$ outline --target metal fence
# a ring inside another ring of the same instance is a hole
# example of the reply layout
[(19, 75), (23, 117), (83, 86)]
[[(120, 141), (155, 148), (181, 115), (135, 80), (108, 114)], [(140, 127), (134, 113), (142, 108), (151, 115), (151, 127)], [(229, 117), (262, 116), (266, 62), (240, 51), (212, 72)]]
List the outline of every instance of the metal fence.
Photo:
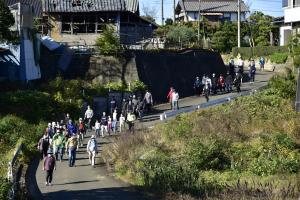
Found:
[(8, 193), (8, 199), (11, 200), (15, 199), (16, 194), (18, 187), (18, 179), (17, 175), (18, 171), (18, 167), (16, 167), (17, 161), (18, 158), (21, 153), (24, 146), (22, 143), (21, 144), (17, 146), (16, 150), (14, 153), (13, 158), (9, 161), (8, 166), (8, 168), (7, 177), (9, 181), (12, 185)]

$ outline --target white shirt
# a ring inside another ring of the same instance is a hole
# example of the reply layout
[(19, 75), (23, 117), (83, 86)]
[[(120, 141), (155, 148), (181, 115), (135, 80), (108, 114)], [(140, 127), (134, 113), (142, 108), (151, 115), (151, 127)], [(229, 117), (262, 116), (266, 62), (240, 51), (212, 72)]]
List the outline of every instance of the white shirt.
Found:
[(119, 120), (120, 120), (120, 124), (123, 124), (125, 121), (125, 117), (123, 116), (121, 116)]
[(172, 95), (172, 101), (178, 101), (179, 99), (179, 94), (177, 92), (173, 92)]
[(95, 125), (95, 129), (100, 129), (100, 122), (96, 122)]
[(113, 121), (117, 121), (117, 113), (115, 111), (113, 114)]
[(91, 109), (87, 109), (85, 113), (85, 117), (89, 119), (93, 117), (93, 110)]

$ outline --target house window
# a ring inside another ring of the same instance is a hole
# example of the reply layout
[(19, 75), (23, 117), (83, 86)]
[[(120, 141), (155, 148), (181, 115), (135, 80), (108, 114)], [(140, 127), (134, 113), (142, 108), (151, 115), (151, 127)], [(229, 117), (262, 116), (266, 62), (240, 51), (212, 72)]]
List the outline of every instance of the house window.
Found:
[(231, 19), (231, 14), (229, 13), (224, 13), (223, 18), (224, 21), (230, 21)]

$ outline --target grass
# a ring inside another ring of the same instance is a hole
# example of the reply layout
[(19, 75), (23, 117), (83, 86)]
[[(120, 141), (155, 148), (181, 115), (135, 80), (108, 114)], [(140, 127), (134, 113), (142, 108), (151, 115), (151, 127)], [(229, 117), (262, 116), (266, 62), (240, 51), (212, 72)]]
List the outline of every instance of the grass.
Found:
[(255, 95), (240, 98), (232, 103), (205, 110), (199, 111), (189, 114), (183, 114), (165, 124), (158, 125), (153, 130), (124, 136), (118, 139), (116, 143), (104, 149), (103, 155), (109, 157), (113, 160), (116, 173), (120, 178), (125, 179), (133, 184), (146, 187), (160, 193), (166, 199), (195, 199), (199, 198), (208, 199), (297, 199), (300, 192), (299, 172), (300, 168), (300, 115), (293, 110), (293, 101), (296, 84), (295, 77), (289, 69), (286, 74), (272, 78), (267, 89)]

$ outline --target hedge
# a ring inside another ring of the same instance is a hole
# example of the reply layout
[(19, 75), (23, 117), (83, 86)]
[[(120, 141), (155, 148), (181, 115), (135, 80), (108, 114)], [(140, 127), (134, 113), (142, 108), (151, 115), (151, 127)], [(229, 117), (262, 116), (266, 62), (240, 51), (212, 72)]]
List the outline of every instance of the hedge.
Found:
[(289, 50), (287, 46), (259, 46), (257, 47), (243, 47), (237, 48), (239, 47), (234, 47), (232, 50), (232, 54), (235, 58), (239, 53), (244, 59), (254, 58), (253, 57), (267, 56), (271, 55), (275, 53), (285, 53), (289, 52)]

